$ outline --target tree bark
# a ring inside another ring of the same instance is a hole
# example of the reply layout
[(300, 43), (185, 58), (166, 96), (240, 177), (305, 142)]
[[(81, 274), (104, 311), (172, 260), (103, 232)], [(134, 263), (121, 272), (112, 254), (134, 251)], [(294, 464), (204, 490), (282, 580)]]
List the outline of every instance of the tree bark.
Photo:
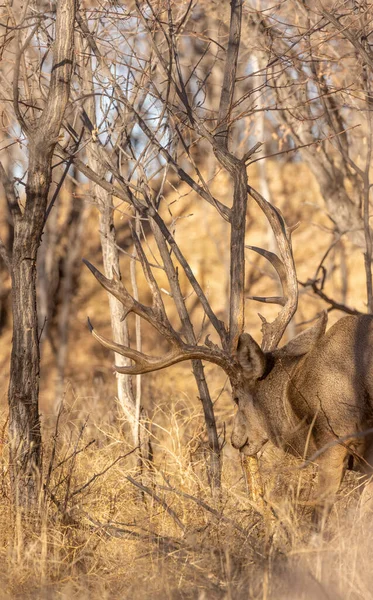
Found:
[(36, 260), (45, 221), (48, 196), (51, 179), (51, 162), (69, 96), (73, 54), (74, 28), (76, 0), (61, 0), (57, 5), (55, 41), (53, 47), (53, 61), (48, 95), (42, 115), (36, 123), (26, 123), (19, 110), (17, 92), (14, 99), (16, 114), (28, 139), (29, 157), (28, 174), (24, 211), (17, 203), (13, 203), (14, 237), (10, 267), (12, 282), (13, 338), (8, 396), (9, 404), (10, 472), (13, 498), (17, 505), (27, 508), (35, 506), (38, 501), (42, 469), (41, 433), (38, 400), (40, 363), (39, 340), (36, 292)]
[[(13, 339), (8, 397), (9, 401), (10, 469), (12, 491), (16, 504), (35, 503), (38, 495), (41, 471), (41, 436), (38, 404), (39, 386), (39, 369), (40, 362), (36, 300), (36, 255), (37, 251), (36, 230), (32, 231), (32, 224), (22, 219), (16, 222), (11, 271), (12, 281)], [(40, 230), (37, 237), (40, 238)]]

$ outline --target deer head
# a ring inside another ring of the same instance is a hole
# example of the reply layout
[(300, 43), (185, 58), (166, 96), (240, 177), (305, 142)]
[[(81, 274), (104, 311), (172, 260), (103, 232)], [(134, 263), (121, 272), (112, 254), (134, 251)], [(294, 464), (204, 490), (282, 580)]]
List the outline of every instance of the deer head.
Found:
[[(290, 378), (294, 368), (298, 365), (301, 360), (308, 355), (325, 333), (327, 321), (327, 314), (325, 310), (314, 325), (298, 335), (281, 348), (270, 352), (264, 352), (250, 335), (245, 333), (240, 336), (237, 352), (237, 359), (242, 370), (243, 378), (243, 384), (237, 385), (233, 388), (233, 398), (238, 407), (234, 422), (231, 440), (233, 446), (248, 456), (256, 455), (269, 439), (276, 442), (280, 428), (282, 433), (293, 426), (290, 414), (292, 409), (284, 410)], [(277, 440), (279, 445), (284, 440)], [(283, 417), (287, 411), (287, 417)]]

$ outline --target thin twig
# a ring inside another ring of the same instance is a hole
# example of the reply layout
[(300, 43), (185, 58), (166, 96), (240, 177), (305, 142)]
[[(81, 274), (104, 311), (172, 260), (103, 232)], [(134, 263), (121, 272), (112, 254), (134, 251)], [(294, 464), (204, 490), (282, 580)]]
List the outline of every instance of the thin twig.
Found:
[(166, 512), (170, 515), (178, 527), (185, 533), (186, 528), (177, 515), (173, 509), (161, 498), (151, 489), (137, 481), (130, 476), (126, 476), (126, 479), (136, 487), (150, 496), (164, 508)]
[(212, 514), (217, 520), (230, 524), (235, 529), (241, 533), (246, 536), (248, 532), (237, 524), (234, 520), (224, 515), (220, 512), (212, 507), (202, 500), (194, 496), (176, 489), (172, 487), (168, 486), (157, 486), (157, 488), (166, 491), (171, 492), (177, 495), (185, 498), (190, 500), (194, 502), (205, 510)]
[(104, 469), (98, 473), (93, 475), (87, 482), (70, 494), (70, 498), (71, 498), (80, 493), (89, 486), (97, 479), (106, 473), (116, 464), (120, 461), (126, 458), (138, 450), (138, 447), (135, 447), (125, 454), (118, 457)]

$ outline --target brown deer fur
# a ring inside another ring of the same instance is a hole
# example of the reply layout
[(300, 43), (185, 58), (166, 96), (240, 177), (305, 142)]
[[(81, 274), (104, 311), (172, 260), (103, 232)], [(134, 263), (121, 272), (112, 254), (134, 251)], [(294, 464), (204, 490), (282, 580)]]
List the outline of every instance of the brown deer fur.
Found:
[(351, 455), (356, 468), (367, 474), (372, 474), (373, 448), (373, 316), (348, 316), (341, 319), (325, 333), (327, 318), (325, 312), (314, 326), (299, 335), (282, 348), (265, 354), (249, 334), (241, 335), (237, 351), (237, 357), (244, 375), (243, 383), (233, 389), (234, 398), (238, 406), (232, 433), (232, 445), (246, 455), (256, 455), (268, 440), (300, 458), (318, 456), (315, 460), (319, 469), (317, 495), (317, 513), (322, 512), (325, 506), (330, 505), (339, 488)]

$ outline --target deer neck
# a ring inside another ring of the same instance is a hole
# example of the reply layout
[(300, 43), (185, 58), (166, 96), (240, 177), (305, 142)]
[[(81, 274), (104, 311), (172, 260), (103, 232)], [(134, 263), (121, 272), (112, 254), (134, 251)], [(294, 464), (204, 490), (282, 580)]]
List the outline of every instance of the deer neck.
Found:
[(298, 453), (299, 440), (302, 436), (302, 432), (305, 426), (304, 419), (298, 417), (296, 408), (293, 403), (293, 391), (296, 386), (297, 377), (297, 373), (301, 367), (303, 357), (272, 356), (272, 360), (269, 361), (270, 367), (268, 370), (268, 374), (257, 383), (257, 392), (258, 400), (267, 414), (267, 422), (271, 424), (271, 439), (276, 440), (276, 445), (284, 449), (289, 448), (293, 453)]

